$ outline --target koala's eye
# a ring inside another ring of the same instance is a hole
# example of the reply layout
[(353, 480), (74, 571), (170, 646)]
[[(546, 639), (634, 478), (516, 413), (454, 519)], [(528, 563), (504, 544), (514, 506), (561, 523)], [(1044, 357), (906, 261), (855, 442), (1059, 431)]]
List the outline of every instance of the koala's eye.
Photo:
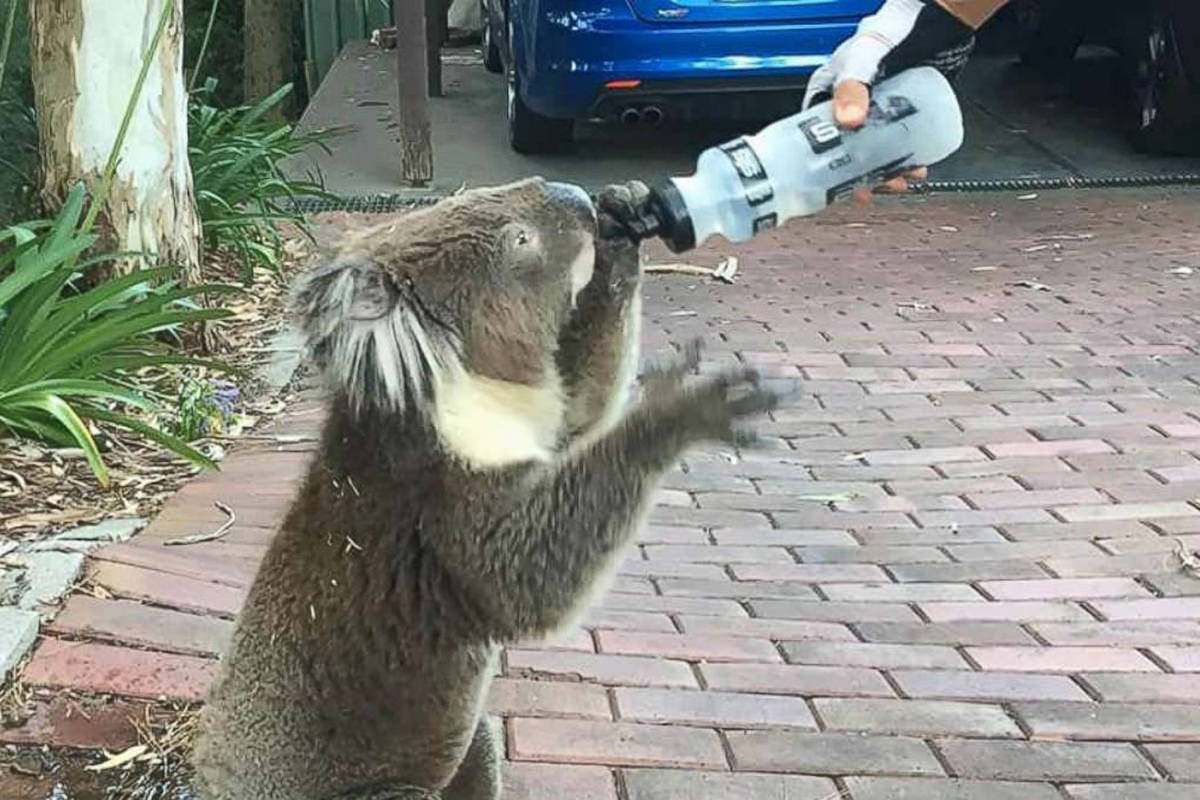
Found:
[(506, 225), (503, 234), (504, 248), (515, 254), (520, 253), (522, 258), (530, 257), (539, 247), (540, 241), (538, 231), (525, 224), (514, 222)]

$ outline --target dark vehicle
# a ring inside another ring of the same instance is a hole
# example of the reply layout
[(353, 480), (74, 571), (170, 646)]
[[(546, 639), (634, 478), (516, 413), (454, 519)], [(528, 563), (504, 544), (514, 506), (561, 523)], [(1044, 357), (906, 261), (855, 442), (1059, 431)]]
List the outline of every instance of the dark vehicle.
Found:
[(1062, 72), (1085, 42), (1111, 47), (1121, 57), (1126, 89), (1118, 103), (1135, 147), (1143, 152), (1159, 154), (1200, 154), (1200, 0), (1013, 0), (1012, 14), (1019, 33), (1022, 60), (1029, 66), (1050, 73)]

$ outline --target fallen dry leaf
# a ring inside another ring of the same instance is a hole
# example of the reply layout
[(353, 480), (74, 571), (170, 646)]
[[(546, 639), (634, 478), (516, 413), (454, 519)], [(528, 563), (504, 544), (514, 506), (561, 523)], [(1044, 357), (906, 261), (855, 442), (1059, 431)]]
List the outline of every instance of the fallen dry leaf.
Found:
[(739, 262), (736, 256), (730, 256), (722, 260), (722, 261), (713, 271), (713, 275), (714, 279), (730, 284), (734, 284), (738, 270)]
[(1197, 552), (1190, 549), (1181, 537), (1175, 539), (1176, 546), (1174, 553), (1181, 563), (1180, 569), (1196, 577), (1200, 577), (1200, 556)]

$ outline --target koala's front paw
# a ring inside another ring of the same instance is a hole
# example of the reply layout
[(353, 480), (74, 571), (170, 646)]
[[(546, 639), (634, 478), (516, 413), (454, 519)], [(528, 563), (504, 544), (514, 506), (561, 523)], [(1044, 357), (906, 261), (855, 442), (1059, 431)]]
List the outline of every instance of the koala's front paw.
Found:
[(645, 202), (642, 192), (647, 196), (649, 190), (639, 183), (640, 190), (632, 185), (608, 186), (596, 198), (598, 225), (594, 277), (597, 286), (603, 285), (611, 294), (618, 295), (637, 285), (642, 275), (642, 264), (640, 250), (641, 237), (637, 233), (641, 211), (638, 210)]
[(643, 182), (634, 180), (623, 184), (614, 184), (604, 187), (597, 195), (595, 199), (600, 224), (599, 232), (602, 239), (617, 238), (626, 238), (636, 243), (644, 238), (650, 213), (649, 207), (650, 190)]
[(642, 377), (642, 384), (645, 392), (649, 395), (676, 391), (681, 388), (684, 378), (689, 374), (694, 374), (698, 371), (703, 343), (701, 339), (696, 338), (685, 344), (683, 350), (683, 358), (666, 365), (656, 365), (647, 368)]
[(723, 441), (738, 445), (753, 445), (757, 439), (755, 433), (737, 425), (747, 417), (762, 414), (779, 406), (780, 398), (775, 392), (764, 389), (762, 380), (754, 369), (728, 369), (687, 388), (672, 382), (665, 373), (649, 384), (642, 403), (649, 413), (678, 427), (686, 439), (698, 441)]
[(777, 394), (763, 387), (758, 373), (748, 369), (735, 369), (723, 372), (684, 392), (680, 399), (679, 413), (683, 414), (700, 438), (728, 442), (740, 445), (753, 444), (757, 439), (754, 432), (738, 427), (737, 423), (748, 417), (765, 413), (777, 407), (781, 398)]

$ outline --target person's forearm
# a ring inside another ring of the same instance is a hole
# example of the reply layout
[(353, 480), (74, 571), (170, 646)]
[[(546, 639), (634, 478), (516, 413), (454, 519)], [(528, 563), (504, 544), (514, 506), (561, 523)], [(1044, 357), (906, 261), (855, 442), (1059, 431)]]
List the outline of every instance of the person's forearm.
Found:
[(1009, 1), (1007, 0), (935, 0), (938, 4), (965, 24), (977, 30), (997, 11)]
[(869, 86), (879, 79), (918, 65), (931, 65), (952, 81), (964, 66), (974, 46), (976, 31), (1008, 0), (886, 0), (875, 13), (862, 18), (852, 36), (836, 47), (829, 60), (811, 75), (801, 107), (809, 108), (822, 97), (834, 96), (834, 116), (839, 125), (856, 128), (866, 120)]

